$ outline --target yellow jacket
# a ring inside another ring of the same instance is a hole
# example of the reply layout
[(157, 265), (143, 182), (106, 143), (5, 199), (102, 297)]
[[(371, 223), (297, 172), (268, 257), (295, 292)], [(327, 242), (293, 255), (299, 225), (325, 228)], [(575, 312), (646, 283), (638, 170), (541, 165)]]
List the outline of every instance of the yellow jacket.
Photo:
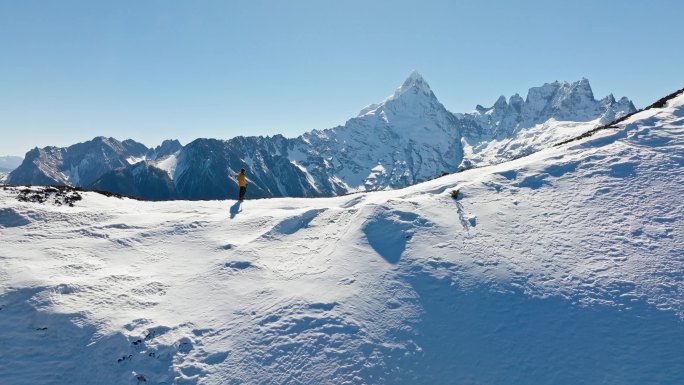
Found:
[(238, 185), (241, 187), (245, 187), (247, 186), (247, 182), (245, 174), (239, 173), (237, 176)]

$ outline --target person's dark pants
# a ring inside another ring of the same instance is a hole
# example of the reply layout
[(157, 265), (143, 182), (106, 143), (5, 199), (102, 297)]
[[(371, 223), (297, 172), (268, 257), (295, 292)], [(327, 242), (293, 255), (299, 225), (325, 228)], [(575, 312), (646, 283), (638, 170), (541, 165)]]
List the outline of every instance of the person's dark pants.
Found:
[(239, 199), (240, 201), (244, 200), (245, 192), (246, 194), (246, 187), (244, 186), (240, 186), (239, 195)]

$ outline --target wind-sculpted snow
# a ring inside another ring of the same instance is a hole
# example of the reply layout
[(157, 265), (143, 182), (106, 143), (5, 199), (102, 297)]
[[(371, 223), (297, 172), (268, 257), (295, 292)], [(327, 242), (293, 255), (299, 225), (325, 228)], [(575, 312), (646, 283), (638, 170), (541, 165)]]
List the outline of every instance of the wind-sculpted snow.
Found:
[(0, 227), (17, 227), (26, 225), (30, 223), (30, 220), (15, 210), (10, 208), (2, 208), (0, 211)]
[(411, 212), (403, 211), (393, 211), (383, 207), (374, 208), (374, 213), (368, 215), (369, 219), (364, 224), (362, 229), (370, 246), (380, 255), (386, 260), (391, 263), (397, 263), (414, 233), (416, 227), (432, 227), (428, 221)]
[(292, 198), (233, 201), (144, 202), (89, 193), (71, 206), (19, 200), (13, 186), (0, 191), (0, 370), (2, 383), (15, 384), (317, 384), (547, 384), (680, 384), (684, 380), (684, 98), (680, 95), (660, 108), (646, 110), (592, 136), (506, 163), (450, 175), (403, 189), (315, 199)]
[(316, 209), (312, 210), (309, 210), (301, 214), (293, 216), (283, 220), (276, 225), (268, 232), (263, 236), (269, 238), (293, 234), (302, 229), (307, 227), (311, 221), (315, 219), (325, 209)]

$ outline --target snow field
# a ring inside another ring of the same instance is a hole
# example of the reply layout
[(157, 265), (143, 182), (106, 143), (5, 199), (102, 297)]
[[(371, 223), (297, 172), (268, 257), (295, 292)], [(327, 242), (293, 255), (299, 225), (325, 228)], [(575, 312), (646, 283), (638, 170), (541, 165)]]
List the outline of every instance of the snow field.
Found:
[[(684, 251), (682, 234), (684, 183), (684, 97), (679, 96), (663, 108), (641, 112), (612, 130), (605, 130), (588, 139), (545, 150), (511, 162), (451, 175), (404, 189), (321, 199), (276, 199), (248, 201), (142, 202), (87, 193), (74, 207), (18, 202), (15, 189), (0, 189), (0, 374), (8, 384), (139, 384), (224, 384), (458, 384), (601, 383), (609, 384), (684, 383)], [(459, 188), (458, 201), (449, 194)]]

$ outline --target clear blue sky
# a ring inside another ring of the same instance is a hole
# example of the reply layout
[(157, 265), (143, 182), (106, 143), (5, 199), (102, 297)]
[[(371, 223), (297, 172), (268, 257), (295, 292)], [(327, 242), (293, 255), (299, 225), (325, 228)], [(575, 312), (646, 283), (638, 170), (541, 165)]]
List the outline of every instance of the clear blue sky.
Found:
[(414, 68), (423, 75), (443, 104), (454, 113), (472, 110), (476, 104), (492, 105), (499, 95), (526, 94), (528, 88), (557, 80), (573, 81), (587, 76), (598, 98), (613, 93), (616, 97), (627, 96), (640, 108), (684, 85), (684, 32), (681, 27), (684, 16), (684, 1), (565, 1), (309, 0), (184, 1), (0, 0), (0, 155), (22, 155), (32, 147), (52, 145), (64, 146), (102, 135), (124, 139), (131, 138), (153, 146), (170, 137), (186, 143), (198, 137), (229, 138), (239, 135), (269, 135), (280, 133), (292, 137), (309, 130), (333, 127), (356, 115), (360, 109), (391, 94)]

